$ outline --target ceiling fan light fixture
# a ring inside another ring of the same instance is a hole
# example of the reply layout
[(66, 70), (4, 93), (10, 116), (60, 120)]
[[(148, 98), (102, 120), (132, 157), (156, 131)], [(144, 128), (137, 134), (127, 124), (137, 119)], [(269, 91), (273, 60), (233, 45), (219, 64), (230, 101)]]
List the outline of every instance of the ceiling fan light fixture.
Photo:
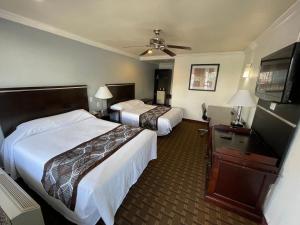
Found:
[(159, 36), (161, 30), (159, 29), (152, 30), (154, 31), (155, 36), (149, 40), (149, 45), (146, 45), (146, 47), (150, 47), (149, 49), (141, 53), (139, 56), (143, 56), (147, 54), (151, 54), (153, 53), (153, 49), (162, 51), (163, 52), (172, 57), (176, 56), (176, 54), (168, 49), (169, 48), (181, 49), (186, 50), (191, 50), (191, 47), (174, 45), (170, 45), (166, 44), (165, 40)]

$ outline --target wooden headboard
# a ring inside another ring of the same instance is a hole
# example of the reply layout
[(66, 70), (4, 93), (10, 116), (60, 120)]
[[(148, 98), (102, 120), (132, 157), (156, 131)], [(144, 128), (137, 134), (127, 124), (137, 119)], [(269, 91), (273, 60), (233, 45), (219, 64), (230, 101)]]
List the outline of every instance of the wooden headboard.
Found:
[(88, 104), (87, 89), (87, 85), (77, 85), (75, 86), (62, 86), (40, 87), (5, 88), (0, 89), (0, 103), (1, 107), (0, 114), (0, 124), (5, 137), (14, 131), (18, 125), (24, 122), (43, 117), (59, 114), (78, 109), (82, 109), (89, 110)]
[(135, 83), (121, 83), (117, 84), (106, 84), (106, 85), (112, 94), (113, 96), (112, 98), (107, 100), (107, 104), (108, 108), (112, 105), (117, 103), (130, 100), (135, 99)]

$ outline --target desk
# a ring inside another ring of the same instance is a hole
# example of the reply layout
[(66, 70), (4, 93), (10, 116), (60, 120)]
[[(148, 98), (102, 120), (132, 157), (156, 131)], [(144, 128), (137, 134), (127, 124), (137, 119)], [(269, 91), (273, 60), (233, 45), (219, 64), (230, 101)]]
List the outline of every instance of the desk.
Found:
[[(244, 128), (234, 128), (224, 125), (214, 125), (210, 129), (208, 153), (209, 157), (207, 165), (207, 178), (205, 200), (213, 203), (219, 206), (235, 212), (250, 219), (260, 222), (262, 218), (262, 208), (264, 201), (269, 189), (270, 185), (274, 183), (277, 177), (278, 169), (276, 165), (278, 160), (276, 156), (266, 144), (254, 133), (250, 129)], [(210, 118), (214, 121), (222, 121), (215, 118)]]

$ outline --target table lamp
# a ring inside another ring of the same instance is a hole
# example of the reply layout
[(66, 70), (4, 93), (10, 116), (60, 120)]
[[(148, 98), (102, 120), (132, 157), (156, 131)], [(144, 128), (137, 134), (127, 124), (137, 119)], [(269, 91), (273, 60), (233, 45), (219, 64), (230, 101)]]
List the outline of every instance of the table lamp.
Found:
[(101, 113), (103, 114), (105, 110), (104, 107), (104, 103), (103, 105), (104, 100), (105, 100), (109, 99), (113, 97), (111, 93), (107, 87), (108, 86), (102, 86), (101, 88), (100, 86), (95, 95), (95, 98), (101, 99), (102, 101)]
[(239, 127), (243, 127), (243, 124), (241, 115), (242, 111), (242, 107), (254, 107), (256, 104), (253, 99), (249, 91), (247, 90), (238, 90), (231, 98), (228, 103), (229, 105), (233, 106), (237, 106), (237, 115), (234, 121), (231, 122), (231, 125), (234, 126)]

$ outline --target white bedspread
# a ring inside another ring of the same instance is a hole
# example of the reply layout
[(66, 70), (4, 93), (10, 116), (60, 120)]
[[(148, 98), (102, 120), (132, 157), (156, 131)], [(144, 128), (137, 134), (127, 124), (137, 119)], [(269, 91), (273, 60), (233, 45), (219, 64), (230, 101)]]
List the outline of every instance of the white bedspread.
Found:
[[(169, 134), (172, 130), (173, 126), (174, 127), (181, 122), (183, 117), (183, 113), (182, 109), (178, 108), (172, 108), (172, 109), (164, 114), (160, 117), (158, 119), (158, 126), (157, 135), (161, 136)], [(137, 106), (133, 108), (121, 110), (121, 123), (126, 124), (134, 126), (139, 126), (139, 116), (147, 111), (152, 109), (156, 107), (156, 106), (144, 104), (144, 105)]]
[(156, 132), (145, 130), (135, 138), (130, 141), (110, 157), (87, 174), (81, 181), (78, 186), (77, 199), (75, 210), (72, 211), (67, 208), (59, 201), (49, 196), (45, 191), (41, 183), (41, 179), (43, 174), (44, 164), (53, 157), (84, 142), (102, 134), (118, 126), (118, 124), (90, 117), (82, 120), (44, 131), (40, 131), (32, 135), (16, 131), (5, 140), (2, 151), (2, 156), (8, 170), (7, 172), (14, 173), (14, 168), (28, 185), (38, 193), (50, 204), (67, 218), (73, 222), (80, 224), (95, 224), (102, 217), (103, 221), (108, 225), (113, 225), (114, 221), (114, 216), (130, 188), (137, 180), (147, 165), (149, 161), (157, 157), (156, 145), (157, 139)]

